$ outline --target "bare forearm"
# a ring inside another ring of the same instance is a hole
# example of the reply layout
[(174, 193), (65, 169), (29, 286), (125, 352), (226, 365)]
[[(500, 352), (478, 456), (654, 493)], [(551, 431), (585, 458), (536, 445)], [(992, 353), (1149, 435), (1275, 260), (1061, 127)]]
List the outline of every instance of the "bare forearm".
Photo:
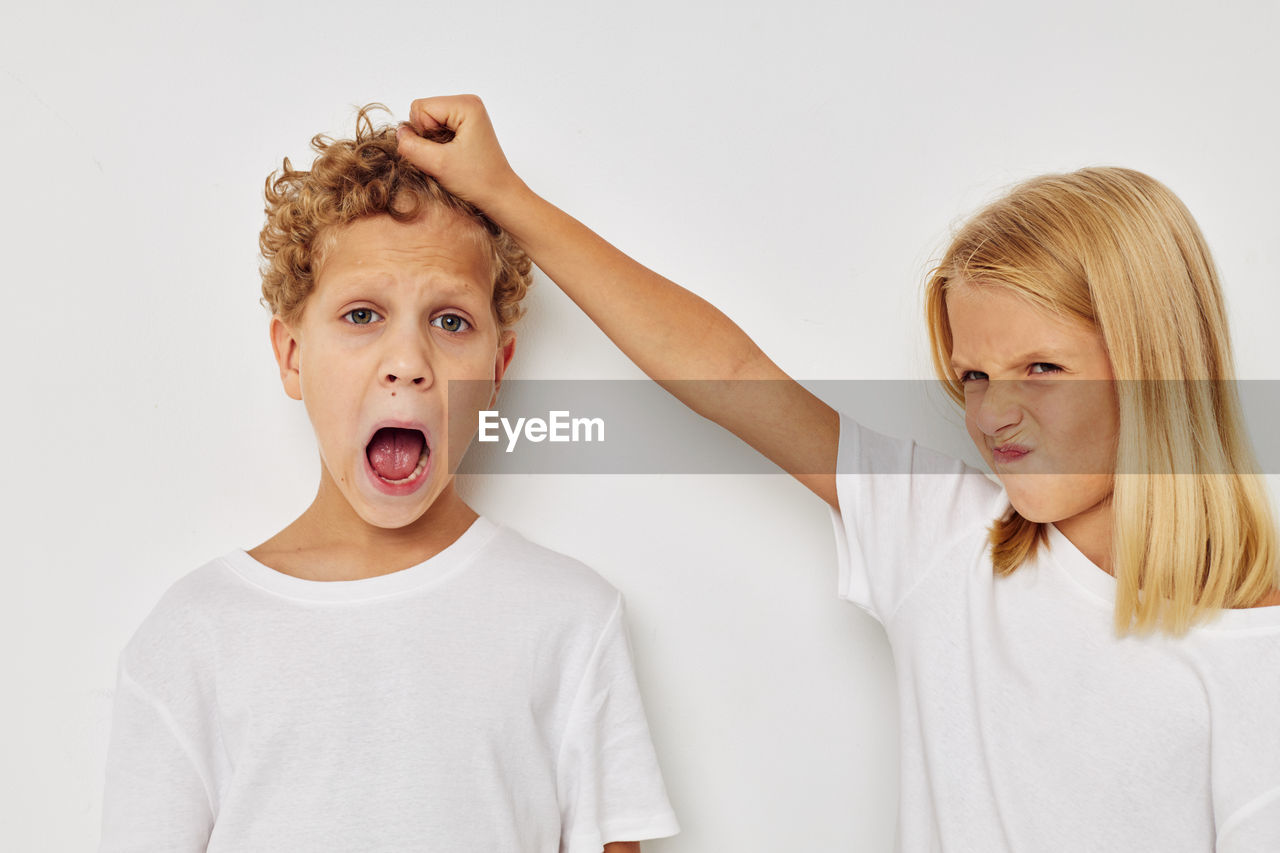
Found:
[(487, 212), (523, 246), (537, 264), (646, 374), (656, 380), (699, 379), (712, 380), (786, 378), (737, 325), (704, 299), (636, 262), (566, 213), (522, 186), (491, 204)]
[(521, 185), (490, 205), (490, 214), (523, 246), (541, 269), (647, 374), (693, 410), (727, 428), (834, 504), (834, 481), (827, 475), (834, 470), (839, 417), (774, 364), (739, 326), (704, 299), (636, 262), (572, 217)]

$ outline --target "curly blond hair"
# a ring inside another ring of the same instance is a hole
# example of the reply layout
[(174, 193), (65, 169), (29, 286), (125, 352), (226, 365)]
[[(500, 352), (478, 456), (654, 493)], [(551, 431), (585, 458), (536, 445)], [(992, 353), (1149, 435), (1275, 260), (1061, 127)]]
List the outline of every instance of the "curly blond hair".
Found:
[[(334, 139), (321, 134), (312, 138), (311, 147), (318, 153), (309, 171), (295, 170), (287, 157), (281, 171), (270, 174), (265, 183), (266, 221), (260, 234), (262, 293), (264, 305), (290, 323), (299, 320), (326, 252), (332, 245), (336, 228), (364, 217), (386, 214), (400, 222), (411, 222), (429, 210), (450, 210), (475, 223), (480, 242), (487, 251), (493, 278), (493, 307), (500, 326), (506, 330), (524, 313), (521, 304), (531, 280), (531, 261), (515, 241), (474, 206), (452, 194), (397, 153), (396, 125), (374, 126), (370, 113), (388, 109), (380, 104), (369, 104), (358, 110), (355, 139)], [(442, 128), (427, 137), (442, 143), (452, 138), (452, 132)]]

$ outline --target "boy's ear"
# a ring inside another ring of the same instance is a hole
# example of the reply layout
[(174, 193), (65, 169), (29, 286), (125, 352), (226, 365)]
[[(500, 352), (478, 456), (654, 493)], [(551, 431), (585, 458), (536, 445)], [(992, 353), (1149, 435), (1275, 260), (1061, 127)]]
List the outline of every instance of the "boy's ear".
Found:
[(282, 384), (289, 397), (296, 400), (302, 400), (300, 381), (300, 343), (296, 332), (278, 315), (273, 315), (270, 324), (270, 335), (274, 354), (279, 367)]
[(490, 409), (494, 406), (503, 377), (511, 361), (514, 354), (516, 339), (515, 331), (507, 329), (501, 333), (495, 358), (494, 379), (494, 388), (489, 403)]

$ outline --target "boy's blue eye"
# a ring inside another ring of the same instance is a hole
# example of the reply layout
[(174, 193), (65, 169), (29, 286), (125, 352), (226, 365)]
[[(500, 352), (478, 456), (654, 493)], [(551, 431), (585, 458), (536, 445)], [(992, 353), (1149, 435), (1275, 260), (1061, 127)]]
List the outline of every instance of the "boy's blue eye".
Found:
[(464, 331), (470, 327), (469, 322), (457, 314), (450, 313), (441, 315), (431, 320), (431, 324), (448, 332), (456, 333)]
[(382, 318), (376, 312), (368, 308), (357, 308), (350, 311), (342, 316), (354, 325), (366, 325)]

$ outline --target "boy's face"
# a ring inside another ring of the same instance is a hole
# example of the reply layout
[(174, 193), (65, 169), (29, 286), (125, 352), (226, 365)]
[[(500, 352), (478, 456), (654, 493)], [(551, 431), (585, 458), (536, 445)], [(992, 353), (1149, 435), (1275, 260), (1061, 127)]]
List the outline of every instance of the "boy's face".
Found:
[[(273, 317), (271, 338), (287, 394), (303, 401), (315, 431), (322, 462), (322, 495), (331, 483), (361, 519), (380, 528), (399, 528), (418, 520), (452, 484), (446, 438), (462, 451), (477, 430), (477, 411), (491, 404), (514, 349), (514, 335), (501, 332), (492, 307), (492, 279), (489, 263), (470, 222), (449, 211), (430, 210), (413, 223), (402, 224), (385, 215), (363, 218), (336, 230), (300, 319), (292, 325)], [(461, 384), (450, 411), (450, 379), (479, 380)]]

